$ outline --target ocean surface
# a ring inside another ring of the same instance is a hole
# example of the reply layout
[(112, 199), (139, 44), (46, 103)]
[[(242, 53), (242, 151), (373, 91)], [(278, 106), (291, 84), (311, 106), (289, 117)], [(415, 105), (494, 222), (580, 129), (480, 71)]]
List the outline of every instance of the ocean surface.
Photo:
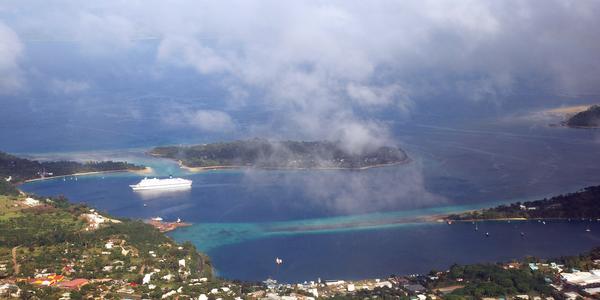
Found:
[[(34, 157), (45, 159), (68, 158), (100, 158), (123, 159), (151, 166), (157, 176), (175, 175), (193, 179), (192, 190), (167, 192), (134, 192), (127, 186), (139, 181), (143, 176), (130, 173), (120, 173), (60, 178), (22, 184), (23, 190), (41, 195), (64, 194), (73, 201), (84, 202), (114, 215), (143, 219), (160, 216), (167, 220), (182, 219), (194, 225), (169, 233), (178, 241), (190, 241), (211, 256), (215, 268), (221, 277), (249, 280), (263, 280), (269, 277), (288, 282), (322, 279), (348, 279), (428, 272), (432, 269), (444, 269), (455, 263), (491, 262), (532, 256), (551, 257), (576, 254), (600, 245), (600, 222), (585, 220), (566, 222), (484, 222), (477, 225), (467, 224), (422, 223), (419, 217), (486, 207), (508, 202), (538, 199), (577, 190), (586, 186), (600, 184), (600, 144), (595, 130), (574, 130), (541, 126), (529, 127), (484, 123), (459, 126), (416, 124), (399, 126), (394, 130), (412, 160), (409, 164), (358, 171), (305, 171), (226, 170), (191, 173), (179, 169), (174, 162), (146, 157), (141, 149), (45, 153), (28, 153)], [(278, 268), (274, 262), (275, 257), (281, 257), (285, 263)]]

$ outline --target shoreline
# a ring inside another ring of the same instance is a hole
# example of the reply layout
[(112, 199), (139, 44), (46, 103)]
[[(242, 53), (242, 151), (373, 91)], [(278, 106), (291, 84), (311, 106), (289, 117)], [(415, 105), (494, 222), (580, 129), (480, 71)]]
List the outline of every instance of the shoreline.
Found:
[(174, 160), (178, 162), (180, 168), (185, 170), (189, 172), (196, 173), (205, 171), (218, 170), (241, 170), (245, 169), (268, 170), (333, 170), (337, 170), (360, 171), (375, 168), (389, 167), (390, 166), (409, 164), (412, 160), (410, 158), (406, 158), (406, 159), (402, 161), (384, 164), (380, 164), (362, 167), (349, 168), (337, 167), (316, 167), (312, 168), (306, 167), (260, 167), (254, 166), (232, 165), (220, 165), (216, 166), (196, 167), (191, 167), (183, 164), (181, 160)]
[(76, 173), (65, 175), (49, 176), (49, 177), (29, 179), (22, 182), (18, 183), (18, 185), (26, 183), (55, 179), (76, 176), (86, 176), (102, 174), (107, 174), (118, 173), (129, 172), (138, 174), (142, 175), (149, 174), (153, 173), (155, 171), (150, 167), (146, 167), (141, 170), (110, 170), (104, 171), (84, 172)]
[(157, 229), (162, 233), (165, 233), (170, 232), (182, 227), (188, 227), (193, 225), (192, 223), (186, 222), (170, 222), (161, 220), (145, 219), (147, 220), (142, 220), (143, 222), (152, 226)]

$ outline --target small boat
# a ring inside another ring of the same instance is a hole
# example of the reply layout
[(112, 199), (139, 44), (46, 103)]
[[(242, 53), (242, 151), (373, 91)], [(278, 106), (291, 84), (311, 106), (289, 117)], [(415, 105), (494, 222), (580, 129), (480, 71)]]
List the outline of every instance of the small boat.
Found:
[(522, 232), (520, 233), (521, 237), (524, 237), (526, 235), (524, 234), (526, 233)]
[(591, 232), (591, 229), (587, 228), (586, 231), (587, 232)]
[(147, 207), (147, 204), (145, 203), (142, 205), (145, 207)]
[(490, 235), (489, 232), (486, 232), (485, 235), (487, 237), (491, 236)]
[(163, 218), (159, 217), (154, 217), (150, 220), (154, 221), (158, 221), (159, 222), (163, 221)]
[(283, 260), (280, 258), (276, 257), (275, 262), (278, 266), (279, 265), (283, 264)]

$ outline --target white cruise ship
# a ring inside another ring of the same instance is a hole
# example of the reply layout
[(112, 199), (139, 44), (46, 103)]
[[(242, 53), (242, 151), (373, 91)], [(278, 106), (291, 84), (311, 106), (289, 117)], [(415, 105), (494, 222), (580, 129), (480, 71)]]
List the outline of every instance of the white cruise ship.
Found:
[(180, 178), (175, 178), (171, 177), (165, 179), (153, 178), (146, 178), (142, 179), (139, 183), (134, 185), (129, 185), (134, 191), (141, 190), (148, 190), (169, 189), (173, 189), (190, 188), (192, 184), (191, 180)]

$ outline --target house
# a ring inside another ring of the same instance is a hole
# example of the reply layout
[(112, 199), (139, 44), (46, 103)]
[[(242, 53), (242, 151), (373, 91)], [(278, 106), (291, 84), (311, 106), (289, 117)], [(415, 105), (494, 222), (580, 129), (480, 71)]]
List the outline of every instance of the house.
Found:
[(162, 295), (161, 298), (164, 299), (172, 296), (176, 294), (177, 292), (174, 290), (172, 290)]
[(581, 271), (570, 273), (560, 273), (561, 278), (564, 282), (568, 284), (573, 285), (580, 287), (587, 287), (592, 285), (596, 285), (600, 284), (600, 269), (592, 270), (588, 272), (581, 272)]
[(40, 205), (40, 201), (32, 198), (30, 197), (29, 197), (24, 200), (26, 201), (24, 201), (26, 205), (32, 207)]
[(149, 274), (145, 274), (142, 281), (142, 284), (148, 284), (150, 282), (151, 278), (154, 273), (147, 273)]
[(341, 285), (345, 283), (345, 281), (343, 280), (326, 280), (325, 284), (328, 286), (332, 286)]
[(378, 282), (374, 285), (377, 287), (381, 288), (383, 287), (392, 288), (392, 283), (388, 281), (380, 281), (382, 282)]

